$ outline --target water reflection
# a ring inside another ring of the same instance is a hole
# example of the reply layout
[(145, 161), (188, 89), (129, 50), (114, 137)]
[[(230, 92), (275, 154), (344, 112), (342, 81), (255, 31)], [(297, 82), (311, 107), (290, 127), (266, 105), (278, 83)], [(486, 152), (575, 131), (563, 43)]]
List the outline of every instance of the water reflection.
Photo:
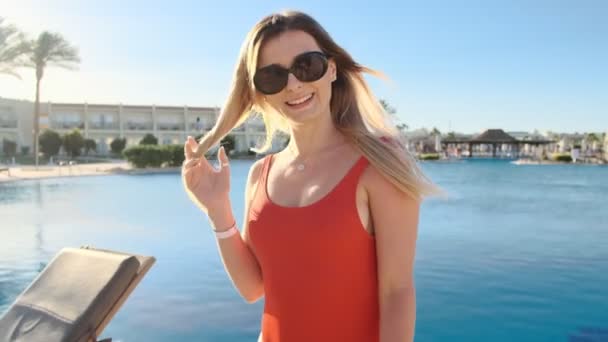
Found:
[[(608, 168), (515, 167), (510, 164), (464, 162), (455, 164), (425, 164), (424, 168), (450, 195), (449, 199), (428, 201), (423, 207), (417, 251), (416, 274), (418, 302), (417, 341), (471, 341), (475, 340), (512, 341), (564, 340), (569, 333), (584, 325), (608, 326), (608, 262), (608, 228), (608, 212), (600, 209), (608, 191)], [(4, 310), (59, 249), (68, 246), (77, 247), (83, 244), (153, 255), (159, 260), (109, 326), (106, 334), (122, 341), (255, 341), (263, 302), (248, 305), (240, 298), (225, 273), (206, 217), (190, 203), (181, 186), (179, 175), (164, 175), (89, 177), (26, 182), (0, 185), (0, 313)], [(233, 179), (231, 196), (238, 222), (242, 222), (242, 194), (248, 171), (249, 163), (235, 161), (232, 165)]]

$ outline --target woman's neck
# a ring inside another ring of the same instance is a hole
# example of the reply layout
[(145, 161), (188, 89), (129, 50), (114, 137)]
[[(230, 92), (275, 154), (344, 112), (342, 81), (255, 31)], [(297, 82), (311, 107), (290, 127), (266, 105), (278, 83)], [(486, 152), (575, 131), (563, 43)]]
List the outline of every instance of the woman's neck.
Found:
[(345, 138), (334, 126), (330, 116), (326, 116), (329, 120), (318, 121), (291, 127), (291, 136), (288, 148), (293, 157), (307, 158), (326, 149), (341, 145), (347, 142)]

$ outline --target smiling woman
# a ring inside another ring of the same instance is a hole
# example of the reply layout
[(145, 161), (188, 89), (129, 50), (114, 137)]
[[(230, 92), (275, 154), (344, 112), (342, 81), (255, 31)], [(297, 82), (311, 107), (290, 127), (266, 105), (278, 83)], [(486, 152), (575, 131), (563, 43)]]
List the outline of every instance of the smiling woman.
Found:
[[(215, 230), (222, 259), (233, 284), (246, 301), (252, 303), (265, 296), (260, 339), (268, 342), (291, 341), (411, 341), (414, 335), (415, 315), (415, 293), (413, 270), (420, 201), (426, 196), (434, 193), (436, 188), (422, 173), (406, 150), (395, 127), (368, 87), (362, 73), (376, 73), (355, 62), (312, 17), (300, 12), (286, 12), (265, 17), (250, 31), (242, 47), (234, 75), (232, 88), (221, 114), (212, 130), (198, 142), (190, 137), (185, 145), (186, 160), (182, 172), (183, 182), (192, 201), (208, 214)], [(266, 143), (256, 152), (268, 151), (275, 131), (283, 131), (291, 137), (284, 151), (268, 155), (251, 166), (245, 191), (245, 220), (241, 235), (237, 229), (229, 198), (230, 180), (230, 164), (223, 148), (219, 151), (220, 170), (214, 169), (202, 155), (248, 117), (250, 112), (262, 113), (267, 131)]]

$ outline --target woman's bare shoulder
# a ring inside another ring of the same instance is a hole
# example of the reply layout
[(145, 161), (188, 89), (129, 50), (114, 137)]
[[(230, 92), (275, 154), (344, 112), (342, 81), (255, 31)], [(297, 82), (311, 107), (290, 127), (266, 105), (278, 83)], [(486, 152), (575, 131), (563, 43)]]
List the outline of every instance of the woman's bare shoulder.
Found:
[(248, 191), (253, 187), (257, 186), (257, 184), (261, 178), (265, 159), (269, 157), (270, 156), (266, 156), (264, 157), (259, 159), (254, 162), (251, 166), (249, 170), (247, 182), (247, 189)]
[[(375, 166), (368, 162), (368, 164), (365, 169), (361, 175), (360, 184), (365, 189), (368, 194), (375, 191), (381, 193), (386, 190), (394, 186), (380, 170)], [(377, 191), (380, 189), (384, 191)]]

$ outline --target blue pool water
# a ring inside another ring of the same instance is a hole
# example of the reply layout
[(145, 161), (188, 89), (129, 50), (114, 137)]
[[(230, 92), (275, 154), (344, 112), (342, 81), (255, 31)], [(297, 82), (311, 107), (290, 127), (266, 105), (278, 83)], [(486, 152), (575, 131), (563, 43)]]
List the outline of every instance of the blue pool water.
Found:
[[(449, 198), (429, 200), (422, 207), (415, 274), (418, 298), (416, 341), (565, 341), (581, 327), (608, 327), (608, 168), (599, 166), (517, 166), (504, 161), (468, 161), (452, 163), (424, 163), (423, 167), (430, 177), (449, 193)], [(206, 217), (191, 204), (183, 191), (179, 174), (125, 175), (27, 181), (0, 185), (0, 315), (58, 250), (66, 246), (89, 245), (156, 256), (158, 261), (103, 334), (119, 341), (256, 341), (263, 303), (247, 304), (238, 296), (225, 273)], [(235, 213), (241, 223), (243, 213), (243, 189), (250, 161), (233, 161), (232, 196)]]

